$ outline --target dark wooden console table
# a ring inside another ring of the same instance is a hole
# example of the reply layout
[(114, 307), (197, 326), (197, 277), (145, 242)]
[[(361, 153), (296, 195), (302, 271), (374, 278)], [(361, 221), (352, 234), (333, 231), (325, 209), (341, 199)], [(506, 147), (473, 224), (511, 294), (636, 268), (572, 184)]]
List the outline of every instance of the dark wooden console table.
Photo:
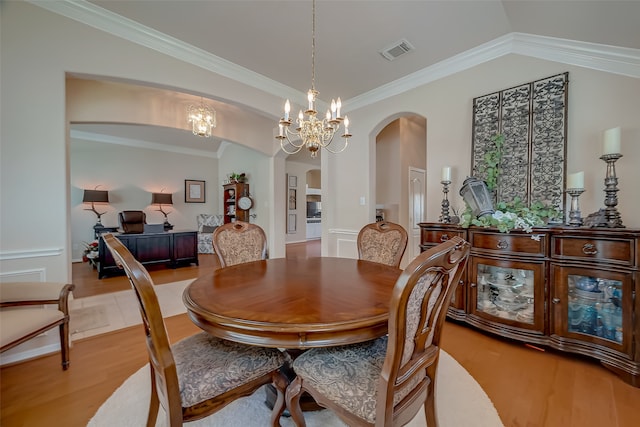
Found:
[(532, 233), (519, 232), (501, 233), (496, 229), (475, 227), (466, 229), (453, 225), (434, 223), (421, 223), (421, 249), (425, 250), (458, 235), (470, 242), (472, 246), (466, 272), (448, 311), (448, 317), (497, 335), (592, 357), (636, 387), (640, 387), (640, 283), (640, 230), (623, 228), (552, 227), (534, 229)]
[[(172, 268), (193, 263), (198, 264), (197, 237), (197, 231), (182, 231), (181, 230), (158, 233), (124, 234), (114, 233), (114, 235), (126, 246), (136, 259), (144, 265), (165, 264)], [(99, 239), (98, 274), (100, 279), (108, 275), (124, 274), (122, 270), (116, 265), (102, 238)]]

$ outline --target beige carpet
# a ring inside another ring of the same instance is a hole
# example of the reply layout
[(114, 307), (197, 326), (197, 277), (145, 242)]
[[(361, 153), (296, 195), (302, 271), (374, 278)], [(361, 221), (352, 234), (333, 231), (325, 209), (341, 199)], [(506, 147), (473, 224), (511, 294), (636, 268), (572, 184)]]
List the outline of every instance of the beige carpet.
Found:
[[(458, 362), (445, 352), (441, 351), (436, 387), (436, 402), (439, 427), (502, 427), (503, 425), (491, 401), (479, 385)], [(125, 381), (101, 407), (90, 421), (87, 427), (137, 427), (145, 425), (150, 395), (149, 367), (145, 366)], [(265, 391), (261, 389), (251, 396), (237, 400), (216, 413), (204, 419), (185, 424), (190, 427), (261, 427), (269, 425), (270, 412), (264, 403)], [(308, 427), (342, 427), (346, 426), (331, 411), (305, 412), (305, 419)], [(407, 426), (414, 427), (427, 426), (422, 410)], [(158, 417), (157, 427), (167, 426), (162, 408)], [(281, 417), (282, 427), (290, 427), (294, 425), (290, 418)]]

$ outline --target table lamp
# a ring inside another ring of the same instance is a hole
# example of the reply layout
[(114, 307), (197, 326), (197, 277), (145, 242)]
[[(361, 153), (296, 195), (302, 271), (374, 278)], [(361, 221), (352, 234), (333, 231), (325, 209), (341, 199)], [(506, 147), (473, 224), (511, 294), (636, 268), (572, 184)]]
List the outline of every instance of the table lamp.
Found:
[(90, 203), (92, 207), (83, 209), (86, 210), (93, 211), (97, 216), (97, 221), (96, 226), (102, 226), (101, 217), (105, 212), (99, 213), (95, 208), (95, 203), (102, 204), (108, 204), (109, 200), (108, 191), (104, 190), (96, 190), (98, 189), (89, 190), (85, 189), (83, 196), (83, 203)]
[(159, 209), (155, 210), (160, 212), (164, 215), (165, 219), (164, 223), (165, 227), (172, 227), (167, 218), (169, 212), (165, 212), (162, 207), (162, 205), (172, 205), (172, 193), (152, 193), (152, 199), (151, 204), (159, 206)]

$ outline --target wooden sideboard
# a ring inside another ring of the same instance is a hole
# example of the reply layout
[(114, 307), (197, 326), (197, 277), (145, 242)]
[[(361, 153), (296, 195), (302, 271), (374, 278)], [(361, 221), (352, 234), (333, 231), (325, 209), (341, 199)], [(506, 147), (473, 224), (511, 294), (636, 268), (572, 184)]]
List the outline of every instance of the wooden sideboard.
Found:
[(640, 230), (625, 229), (566, 227), (535, 228), (532, 233), (519, 232), (501, 233), (497, 229), (474, 227), (464, 229), (454, 225), (435, 223), (421, 223), (421, 249), (425, 250), (458, 235), (472, 244), (469, 262), (448, 312), (450, 318), (498, 335), (563, 351), (577, 353), (595, 358), (635, 387), (640, 387), (640, 258)]
[[(172, 268), (193, 263), (198, 264), (197, 231), (171, 231), (159, 233), (121, 234), (113, 233), (129, 250), (136, 259), (144, 265), (165, 264)], [(100, 237), (98, 248), (99, 252), (97, 268), (99, 279), (109, 275), (123, 274), (122, 270), (117, 266), (110, 252), (106, 247), (104, 240)]]

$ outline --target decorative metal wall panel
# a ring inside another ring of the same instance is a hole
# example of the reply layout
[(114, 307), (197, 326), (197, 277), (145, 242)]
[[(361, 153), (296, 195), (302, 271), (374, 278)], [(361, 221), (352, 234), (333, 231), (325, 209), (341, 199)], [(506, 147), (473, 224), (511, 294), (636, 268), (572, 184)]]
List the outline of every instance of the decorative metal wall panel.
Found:
[(554, 206), (564, 210), (564, 184), (566, 168), (566, 129), (568, 82), (568, 72), (473, 99), (472, 169), (471, 174), (481, 179), (486, 179), (484, 157), (487, 152), (493, 149), (493, 137), (501, 132), (505, 139), (497, 187), (494, 193), (496, 200), (508, 202), (520, 197), (526, 204), (538, 201)]

